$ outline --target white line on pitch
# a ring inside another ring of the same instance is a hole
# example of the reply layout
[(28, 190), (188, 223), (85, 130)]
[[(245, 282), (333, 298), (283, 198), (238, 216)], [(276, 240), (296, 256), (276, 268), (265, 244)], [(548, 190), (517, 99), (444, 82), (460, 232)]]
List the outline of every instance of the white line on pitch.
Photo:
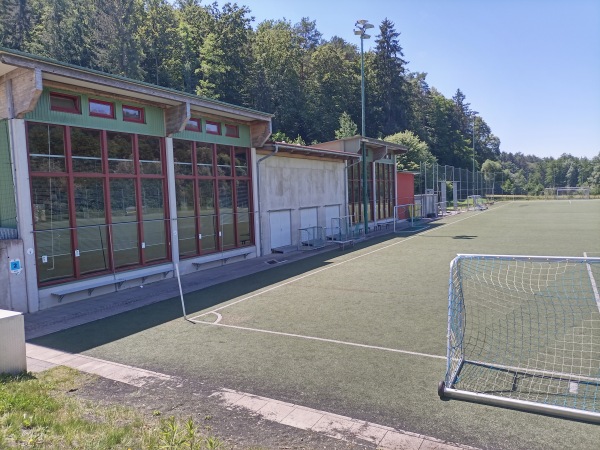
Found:
[[(488, 209), (471, 216), (449, 223), (440, 226), (407, 238), (402, 240), (351, 258), (335, 263), (323, 268), (316, 270), (304, 275), (300, 276), (258, 292), (228, 304), (191, 318), (192, 322), (196, 318), (211, 313), (216, 313), (216, 312), (266, 293), (279, 288), (301, 280), (319, 273), (339, 266), (355, 260), (375, 253), (403, 243), (428, 233), (432, 231), (440, 229), (447, 226), (452, 225), (485, 213), (492, 210)], [(493, 209), (494, 212), (499, 208), (508, 204), (508, 203)]]
[[(598, 288), (593, 274), (592, 269), (590, 264), (586, 264), (588, 273), (592, 287), (599, 312), (600, 312), (600, 296)], [(587, 258), (587, 254), (585, 251), (583, 256)]]
[(387, 351), (415, 356), (420, 356), (438, 359), (446, 360), (445, 356), (422, 353), (377, 346), (343, 341), (332, 339), (288, 333), (262, 329), (246, 327), (234, 325), (229, 325), (221, 323), (215, 323), (198, 321), (194, 321), (195, 323), (229, 328), (241, 330), (258, 332), (283, 336), (292, 337), (323, 342), (346, 345), (363, 348)]

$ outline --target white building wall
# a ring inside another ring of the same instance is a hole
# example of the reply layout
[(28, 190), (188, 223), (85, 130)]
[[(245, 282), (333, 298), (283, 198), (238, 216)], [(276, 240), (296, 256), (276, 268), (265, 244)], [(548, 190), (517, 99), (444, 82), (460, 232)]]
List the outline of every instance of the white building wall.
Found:
[[(279, 153), (261, 162), (258, 198), (260, 204), (261, 216), (259, 220), (263, 237), (261, 245), (262, 254), (271, 253), (269, 211), (291, 210), (292, 245), (298, 245), (298, 230), (301, 226), (300, 208), (317, 207), (317, 214), (318, 226), (327, 227), (325, 210), (325, 206), (340, 205), (340, 211), (346, 210), (346, 164), (344, 160), (313, 159), (292, 157), (283, 153)], [(263, 155), (257, 155), (259, 160)]]

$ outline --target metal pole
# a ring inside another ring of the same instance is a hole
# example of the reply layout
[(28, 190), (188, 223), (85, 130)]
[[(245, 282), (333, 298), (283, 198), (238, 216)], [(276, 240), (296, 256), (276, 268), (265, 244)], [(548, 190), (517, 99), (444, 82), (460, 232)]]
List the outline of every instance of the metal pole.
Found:
[(361, 39), (361, 92), (362, 114), (361, 145), (363, 189), (363, 208), (364, 230), (365, 236), (368, 232), (368, 209), (367, 205), (368, 201), (367, 185), (367, 171), (366, 150), (366, 146), (364, 141), (365, 135), (365, 91), (364, 68), (364, 28), (360, 37)]

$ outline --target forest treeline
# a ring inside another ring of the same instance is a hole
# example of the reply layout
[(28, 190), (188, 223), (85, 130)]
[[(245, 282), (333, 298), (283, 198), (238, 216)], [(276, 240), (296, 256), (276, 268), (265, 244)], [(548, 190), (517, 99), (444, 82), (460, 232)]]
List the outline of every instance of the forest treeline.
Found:
[[(350, 43), (339, 37), (324, 39), (315, 22), (305, 17), (297, 24), (284, 19), (274, 19), (255, 24), (250, 8), (233, 3), (205, 5), (198, 0), (0, 0), (0, 45), (6, 47), (247, 107), (275, 114), (273, 129), (277, 138), (306, 143), (326, 141), (360, 132), (356, 125), (361, 119), (361, 84), (359, 40)], [(411, 151), (400, 163), (403, 168), (413, 169), (422, 161), (472, 169), (473, 138), (477, 168), (504, 172), (508, 188), (534, 193), (545, 187), (586, 185), (600, 190), (600, 154), (592, 159), (574, 157), (566, 154), (557, 159), (505, 153), (500, 150), (500, 140), (480, 115), (475, 115), (460, 88), (450, 99), (428, 84), (426, 72), (410, 72), (400, 42), (400, 34), (392, 20), (386, 19), (372, 30), (373, 47), (365, 53), (366, 109), (366, 135), (405, 144)]]

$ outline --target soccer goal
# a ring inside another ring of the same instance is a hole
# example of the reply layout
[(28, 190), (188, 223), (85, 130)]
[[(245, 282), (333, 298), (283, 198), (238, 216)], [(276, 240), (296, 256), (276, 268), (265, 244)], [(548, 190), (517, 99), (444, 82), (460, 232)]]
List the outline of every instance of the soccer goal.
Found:
[(587, 187), (560, 187), (555, 189), (555, 199), (566, 199), (570, 200), (575, 199), (590, 199), (590, 189)]
[(478, 195), (472, 195), (467, 197), (467, 210), (486, 210), (487, 206), (482, 196)]
[(466, 400), (596, 422), (600, 422), (600, 295), (597, 290), (600, 279), (600, 258), (542, 257), (524, 256), (472, 255), (459, 255), (450, 263), (447, 366), (445, 378), (438, 388), (439, 397)]

